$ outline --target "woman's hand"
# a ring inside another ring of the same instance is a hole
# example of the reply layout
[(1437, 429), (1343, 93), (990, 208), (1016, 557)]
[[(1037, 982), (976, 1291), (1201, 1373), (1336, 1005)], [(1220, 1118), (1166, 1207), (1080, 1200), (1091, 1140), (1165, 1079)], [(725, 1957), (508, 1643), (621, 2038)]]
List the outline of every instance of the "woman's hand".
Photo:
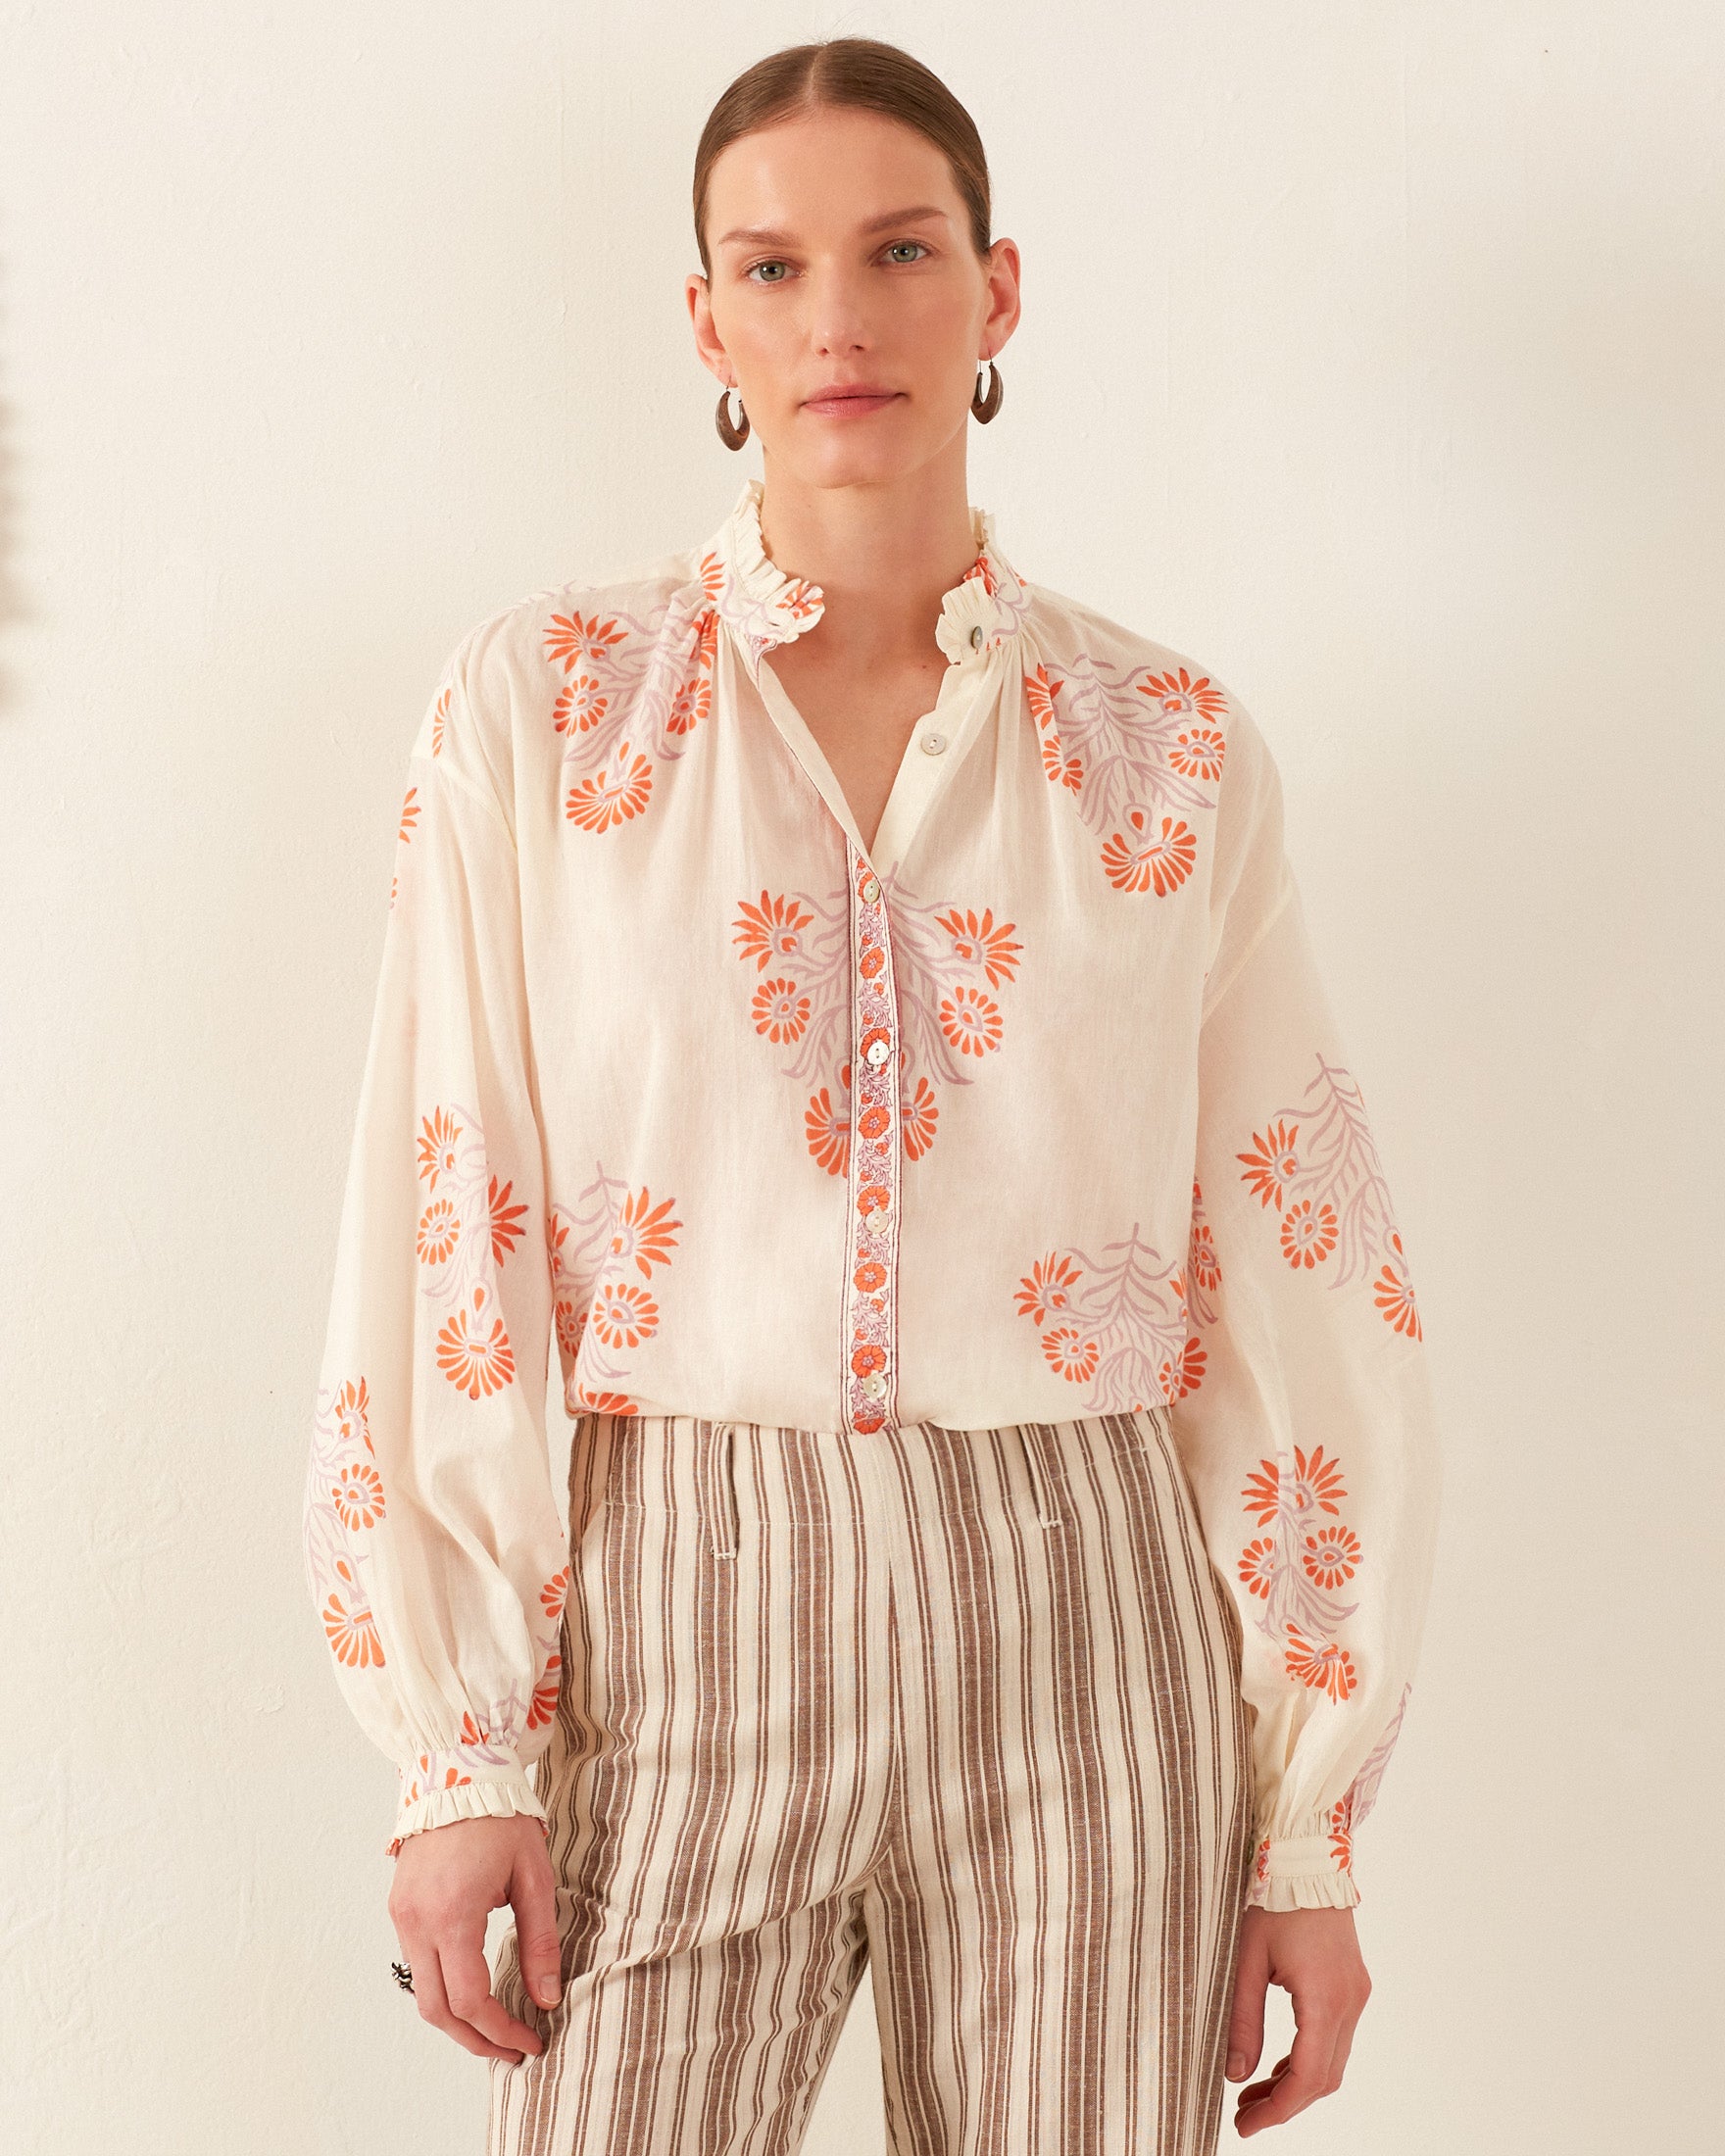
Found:
[(1243, 2136), (1283, 2122), (1340, 2085), (1355, 2026), (1372, 1988), (1356, 1941), (1353, 1909), (1321, 1908), (1272, 1912), (1250, 1906), (1244, 1913), (1239, 1963), (1229, 2027), (1227, 2079), (1242, 2082), (1257, 2063), (1262, 2045), (1266, 1987), (1272, 1983), (1291, 1992), (1297, 2027), (1292, 2047), (1265, 2079), (1242, 2089), (1235, 2116), (1236, 2131)]
[(520, 1815), (461, 1820), (408, 1836), (397, 1855), (388, 1907), (408, 1964), (420, 2016), (475, 2054), (516, 2063), (543, 2049), (538, 2034), (510, 2015), (492, 1994), (484, 1946), (488, 1912), (509, 1903), (515, 1914), (519, 1964), (529, 1994), (550, 2008), (561, 1994), (561, 1948), (556, 1924), (556, 1887), (542, 1824), (534, 1815)]

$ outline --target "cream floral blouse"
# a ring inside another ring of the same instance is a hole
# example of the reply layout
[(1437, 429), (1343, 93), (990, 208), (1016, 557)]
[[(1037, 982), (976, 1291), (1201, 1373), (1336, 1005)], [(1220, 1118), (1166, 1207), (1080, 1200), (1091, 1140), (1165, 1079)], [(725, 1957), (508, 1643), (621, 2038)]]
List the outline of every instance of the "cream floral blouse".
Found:
[(765, 556), (755, 478), (711, 539), (625, 576), (528, 597), (465, 634), (438, 679), (409, 756), (381, 969), (340, 1228), (303, 1520), (309, 1584), (343, 1694), (402, 1778), (390, 1854), (407, 1835), (477, 1813), (545, 1815), (527, 1771), (551, 1738), (570, 1549), (550, 1468), (544, 1402), (554, 1348), (567, 1406), (858, 1432), (923, 1420), (961, 1430), (1167, 1406), (1211, 1556), (1242, 1616), (1258, 1812), (1254, 1900), (1273, 1909), (1357, 1901), (1351, 1844), (1404, 1719), (1428, 1592), (1441, 1477), (1421, 1317), (1360, 1084), (1336, 1031), (1285, 855), (1277, 765), (1240, 699), (1194, 661), (1019, 575), (979, 510), (974, 565), (944, 597), (936, 634), (949, 667), (909, 744), (871, 848), (769, 659), (821, 618), (822, 593)]

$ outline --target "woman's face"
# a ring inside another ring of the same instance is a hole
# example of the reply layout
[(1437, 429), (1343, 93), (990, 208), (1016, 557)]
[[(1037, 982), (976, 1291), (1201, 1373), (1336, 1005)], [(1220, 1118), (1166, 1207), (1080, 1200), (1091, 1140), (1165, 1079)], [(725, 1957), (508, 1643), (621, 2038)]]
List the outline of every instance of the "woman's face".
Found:
[[(997, 240), (986, 264), (972, 250), (965, 211), (943, 153), (917, 131), (883, 116), (842, 107), (821, 110), (761, 129), (728, 145), (713, 165), (706, 215), (712, 282), (691, 275), (686, 290), (702, 358), (720, 381), (734, 381), (764, 455), (810, 486), (890, 484), (937, 457), (966, 425), (980, 359), (997, 353), (1018, 318), (1018, 253), (1011, 240)], [(886, 393), (880, 401), (822, 403), (819, 393), (834, 382), (867, 384)]]

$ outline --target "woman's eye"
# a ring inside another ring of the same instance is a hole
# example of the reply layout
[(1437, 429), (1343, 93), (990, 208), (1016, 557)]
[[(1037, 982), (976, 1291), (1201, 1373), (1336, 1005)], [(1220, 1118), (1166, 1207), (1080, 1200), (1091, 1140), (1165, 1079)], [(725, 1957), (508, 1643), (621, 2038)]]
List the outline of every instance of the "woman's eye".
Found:
[[(744, 272), (745, 279), (764, 283), (787, 281), (784, 275), (757, 277), (757, 271), (775, 270), (785, 271), (788, 268), (781, 259), (773, 258), (751, 265)], [(909, 259), (915, 260), (919, 254), (930, 252), (925, 243), (913, 241), (892, 243), (886, 251), (889, 256), (898, 255), (901, 264), (908, 265), (904, 256), (899, 254), (899, 250), (916, 250)]]

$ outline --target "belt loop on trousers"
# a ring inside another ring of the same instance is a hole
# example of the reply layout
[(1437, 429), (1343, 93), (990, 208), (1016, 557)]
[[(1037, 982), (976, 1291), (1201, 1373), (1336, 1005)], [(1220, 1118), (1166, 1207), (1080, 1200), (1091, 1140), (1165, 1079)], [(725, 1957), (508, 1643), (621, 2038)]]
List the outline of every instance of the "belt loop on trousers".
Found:
[(712, 1521), (711, 1548), (715, 1558), (732, 1559), (737, 1555), (738, 1514), (735, 1456), (736, 1448), (736, 1424), (727, 1422), (708, 1425), (709, 1505)]
[(1047, 1469), (1042, 1452), (1042, 1425), (1018, 1425), (1020, 1440), (1036, 1499), (1038, 1524), (1044, 1531), (1062, 1526), (1063, 1522), (1051, 1494)]

